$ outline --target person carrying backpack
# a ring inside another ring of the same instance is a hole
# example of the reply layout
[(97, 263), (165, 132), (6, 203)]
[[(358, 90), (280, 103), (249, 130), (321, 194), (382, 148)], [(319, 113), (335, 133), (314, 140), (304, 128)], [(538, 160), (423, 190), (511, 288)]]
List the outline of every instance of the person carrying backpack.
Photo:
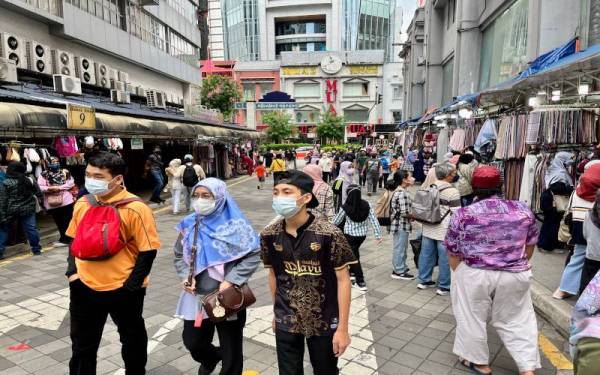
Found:
[(408, 280), (414, 280), (415, 276), (409, 273), (409, 269), (406, 264), (408, 240), (412, 227), (412, 201), (407, 189), (414, 184), (415, 180), (410, 172), (404, 170), (396, 171), (395, 179), (401, 181), (400, 185), (393, 193), (391, 201), (391, 231), (393, 234), (393, 269), (391, 277), (395, 279)]
[(443, 242), (445, 238), (452, 213), (461, 207), (460, 193), (452, 184), (456, 182), (458, 175), (455, 165), (448, 162), (436, 164), (435, 169), (437, 181), (431, 186), (417, 192), (413, 201), (413, 214), (416, 220), (423, 224), (423, 234), (421, 252), (419, 258), (418, 289), (426, 289), (437, 285), (431, 278), (437, 257), (439, 268), (439, 276), (436, 294), (441, 295), (448, 295), (450, 290), (450, 269), (446, 252)]
[(184, 197), (186, 212), (189, 212), (191, 209), (191, 197), (192, 189), (198, 182), (206, 177), (205, 173), (203, 169), (200, 165), (194, 163), (193, 155), (187, 153), (184, 157), (184, 164), (180, 166), (177, 172), (177, 176), (181, 179), (182, 185), (183, 185), (182, 190)]
[(380, 158), (380, 162), (382, 171), (382, 173), (378, 180), (379, 188), (384, 188), (390, 174), (390, 167), (391, 167), (390, 163), (389, 156), (385, 154), (382, 154)]
[(72, 240), (66, 274), (69, 280), (70, 296), (70, 336), (72, 343), (72, 355), (69, 365), (71, 375), (96, 375), (97, 353), (108, 314), (117, 326), (122, 346), (122, 354), (126, 374), (144, 374), (147, 360), (147, 350), (148, 338), (142, 313), (149, 274), (158, 250), (161, 246), (152, 210), (138, 197), (128, 192), (124, 186), (124, 178), (127, 168), (125, 161), (117, 155), (109, 152), (100, 152), (87, 161), (85, 186), (89, 194), (78, 200), (74, 208), (74, 214), (66, 233)]
[(380, 174), (382, 170), (380, 161), (377, 158), (377, 154), (373, 152), (370, 159), (366, 162), (366, 168), (367, 190), (367, 195), (370, 196), (377, 191), (377, 186)]

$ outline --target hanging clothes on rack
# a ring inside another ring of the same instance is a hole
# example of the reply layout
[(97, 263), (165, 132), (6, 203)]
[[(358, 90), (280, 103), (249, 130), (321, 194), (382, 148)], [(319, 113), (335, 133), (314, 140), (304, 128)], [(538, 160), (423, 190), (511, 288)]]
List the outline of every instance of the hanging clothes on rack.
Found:
[(465, 129), (460, 128), (456, 128), (452, 133), (448, 146), (450, 150), (455, 151), (463, 151), (465, 147), (466, 132)]
[(597, 142), (597, 117), (595, 113), (589, 110), (573, 108), (541, 108), (532, 112), (530, 120), (527, 126), (527, 144), (541, 144), (545, 145), (556, 144), (588, 144)]

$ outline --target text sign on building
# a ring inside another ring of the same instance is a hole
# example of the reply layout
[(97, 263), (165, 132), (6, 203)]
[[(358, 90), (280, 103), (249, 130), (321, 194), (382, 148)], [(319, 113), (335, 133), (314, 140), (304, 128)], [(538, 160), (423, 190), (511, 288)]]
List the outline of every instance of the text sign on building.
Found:
[(379, 71), (378, 66), (376, 65), (350, 65), (352, 66), (348, 66), (349, 70), (349, 73), (353, 75), (377, 75)]
[(256, 105), (256, 109), (259, 110), (275, 110), (290, 109), (294, 109), (298, 108), (298, 103), (292, 102), (257, 102)]
[(67, 129), (83, 129), (94, 130), (96, 122), (95, 113), (95, 109), (91, 107), (71, 104), (67, 104)]
[(306, 76), (317, 75), (317, 68), (315, 67), (283, 67), (282, 69), (282, 73), (283, 75), (294, 76)]
[(245, 110), (247, 107), (246, 102), (235, 102), (234, 105), (234, 109), (239, 110)]
[(142, 150), (144, 149), (144, 145), (143, 140), (142, 138), (131, 138), (131, 150)]

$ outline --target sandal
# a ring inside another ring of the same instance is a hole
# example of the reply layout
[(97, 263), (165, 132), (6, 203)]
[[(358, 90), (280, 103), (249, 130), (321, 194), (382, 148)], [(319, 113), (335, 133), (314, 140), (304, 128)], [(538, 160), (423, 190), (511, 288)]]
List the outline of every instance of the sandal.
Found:
[(465, 367), (471, 370), (474, 374), (481, 375), (492, 375), (492, 373), (491, 372), (487, 373), (480, 370), (472, 363), (467, 360), (460, 358), (459, 359), (460, 363)]

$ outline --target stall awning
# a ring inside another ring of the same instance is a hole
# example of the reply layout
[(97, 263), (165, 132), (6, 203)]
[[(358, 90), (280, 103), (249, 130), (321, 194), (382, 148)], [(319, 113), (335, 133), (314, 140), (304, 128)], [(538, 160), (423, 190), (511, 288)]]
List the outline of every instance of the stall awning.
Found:
[(89, 135), (94, 135), (102, 137), (129, 137), (134, 136), (143, 138), (164, 139), (186, 139), (191, 140), (201, 137), (209, 137), (217, 139), (233, 138), (246, 139), (255, 139), (260, 137), (260, 133), (254, 131), (236, 130), (214, 126), (198, 125), (187, 123), (108, 114), (104, 113), (96, 113), (96, 120), (95, 129), (85, 130), (75, 130), (67, 128), (67, 113), (65, 109), (17, 103), (0, 103), (0, 136), (26, 136), (34, 135), (38, 137), (53, 137), (60, 134)]

